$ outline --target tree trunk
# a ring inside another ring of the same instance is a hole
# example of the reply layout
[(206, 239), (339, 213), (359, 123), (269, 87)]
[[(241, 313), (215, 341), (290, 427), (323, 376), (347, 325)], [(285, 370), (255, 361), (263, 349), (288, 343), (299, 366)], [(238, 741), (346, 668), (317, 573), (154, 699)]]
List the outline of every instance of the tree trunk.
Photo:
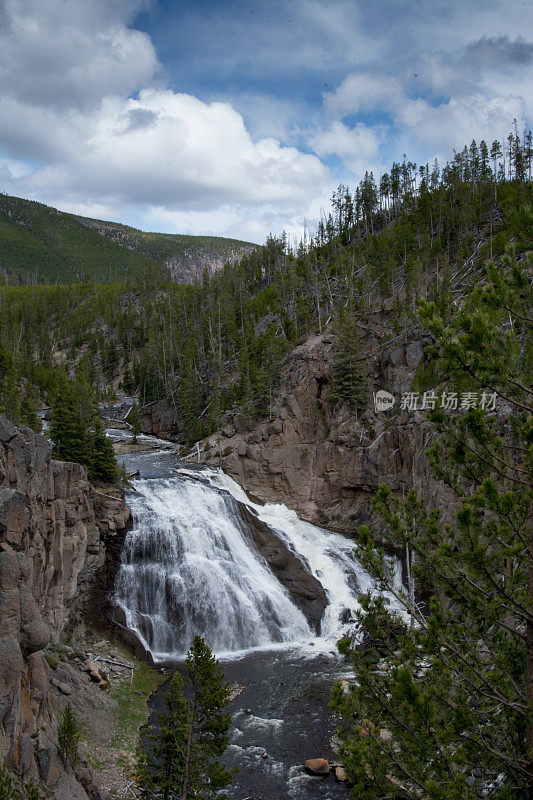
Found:
[(185, 764), (184, 776), (182, 785), (181, 800), (187, 800), (188, 784), (189, 778), (192, 742), (194, 722), (195, 704), (195, 692), (192, 698), (190, 713), (190, 721)]

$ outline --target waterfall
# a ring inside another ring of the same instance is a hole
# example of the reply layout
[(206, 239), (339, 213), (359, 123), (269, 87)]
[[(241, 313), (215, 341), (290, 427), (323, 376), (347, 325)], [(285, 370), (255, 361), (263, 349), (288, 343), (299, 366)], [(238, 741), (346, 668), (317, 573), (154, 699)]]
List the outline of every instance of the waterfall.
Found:
[[(136, 480), (127, 498), (135, 524), (127, 536), (115, 587), (115, 602), (124, 609), (128, 625), (157, 659), (181, 656), (186, 652), (195, 634), (201, 633), (211, 648), (218, 654), (279, 645), (313, 643), (314, 647), (330, 648), (352, 619), (359, 594), (373, 588), (372, 581), (353, 556), (353, 543), (340, 535), (323, 530), (303, 521), (283, 505), (258, 506), (252, 503), (238, 485), (220, 471), (207, 469), (192, 473), (182, 469), (179, 476)], [(323, 586), (328, 602), (323, 618), (321, 639), (316, 639), (304, 615), (246, 535), (246, 527), (240, 512), (241, 504), (245, 504), (274, 532), (281, 543), (296, 555)]]
[[(359, 609), (358, 596), (369, 591), (378, 591), (375, 582), (355, 558), (353, 540), (339, 534), (318, 527), (301, 519), (283, 504), (267, 504), (263, 506), (252, 503), (243, 490), (233, 479), (218, 470), (205, 470), (202, 474), (211, 485), (227, 491), (236, 499), (254, 509), (258, 517), (274, 531), (280, 540), (304, 562), (309, 570), (321, 583), (330, 602), (326, 608), (321, 628), (322, 632), (321, 642), (325, 649), (338, 640), (354, 622), (354, 612)], [(404, 609), (392, 594), (384, 592), (385, 601), (400, 614), (404, 615)], [(394, 559), (396, 589), (402, 588), (402, 569), (400, 560)], [(187, 470), (181, 470), (183, 474), (187, 474)]]
[(125, 609), (128, 626), (135, 631), (155, 657), (183, 654), (188, 648), (195, 634), (201, 632), (209, 646), (218, 653), (300, 640), (312, 636), (305, 617), (243, 534), (239, 520), (237, 503), (229, 493), (222, 493), (199, 481), (178, 477), (174, 478), (139, 480), (135, 482), (135, 491), (128, 494), (128, 501), (134, 520), (134, 528), (128, 534), (116, 583), (116, 601)]

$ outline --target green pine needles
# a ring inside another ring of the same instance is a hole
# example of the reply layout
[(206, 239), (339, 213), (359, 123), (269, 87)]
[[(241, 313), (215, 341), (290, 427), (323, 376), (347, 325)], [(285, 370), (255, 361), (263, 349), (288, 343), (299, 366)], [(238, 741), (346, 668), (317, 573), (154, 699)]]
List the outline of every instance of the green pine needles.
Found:
[(332, 384), (331, 395), (334, 400), (346, 403), (353, 410), (363, 410), (367, 404), (368, 394), (366, 355), (363, 350), (359, 333), (359, 327), (355, 314), (348, 312), (341, 316), (337, 325), (337, 340), (332, 367)]
[(166, 800), (204, 800), (220, 796), (220, 791), (230, 783), (236, 771), (226, 769), (219, 760), (227, 748), (230, 723), (230, 714), (223, 712), (230, 699), (229, 684), (225, 682), (221, 666), (201, 637), (196, 636), (185, 660), (185, 680), (177, 671), (170, 682), (165, 697), (166, 711), (158, 715), (156, 732), (149, 735), (146, 750), (140, 757), (138, 781), (144, 798), (160, 797)]
[(54, 457), (83, 464), (87, 467), (89, 477), (111, 482), (115, 481), (117, 474), (117, 466), (112, 444), (105, 434), (91, 387), (80, 378), (73, 382), (65, 378), (58, 389), (53, 402), (50, 435), (54, 445), (53, 451)]
[(533, 491), (532, 293), (527, 274), (533, 264), (531, 254), (519, 262), (510, 250), (499, 268), (489, 264), (486, 284), (473, 292), (450, 325), (445, 325), (433, 304), (422, 304), (422, 318), (436, 339), (435, 354), (446, 389), (459, 385), (497, 393), (495, 412), (472, 408), (460, 414), (437, 409), (432, 418), (440, 437), (428, 454), (435, 477), (443, 481), (456, 499), (451, 509), (429, 509), (412, 489), (403, 499), (393, 496), (391, 489), (382, 485), (372, 505), (386, 526), (391, 543), (405, 551), (409, 566), (430, 605), (422, 611), (412, 591), (394, 589), (393, 571), (382, 549), (377, 551), (367, 528), (361, 528), (357, 551), (360, 561), (383, 586), (396, 594), (405, 616), (394, 615), (381, 597), (363, 596), (360, 617), (365, 647), (342, 645), (352, 658), (355, 681), (347, 696), (338, 684), (332, 696), (333, 707), (341, 719), (342, 757), (358, 798), (365, 800), (402, 797), (414, 800), (531, 800), (533, 794)]
[(79, 759), (78, 750), (78, 745), (80, 738), (77, 722), (70, 704), (66, 705), (58, 729), (58, 740), (60, 752), (65, 763), (73, 767), (76, 765)]

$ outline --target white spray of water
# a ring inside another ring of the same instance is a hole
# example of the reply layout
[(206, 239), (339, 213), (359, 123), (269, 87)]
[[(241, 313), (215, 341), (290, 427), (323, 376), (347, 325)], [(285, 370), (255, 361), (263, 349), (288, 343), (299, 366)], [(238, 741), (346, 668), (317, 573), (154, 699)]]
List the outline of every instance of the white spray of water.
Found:
[[(319, 528), (301, 519), (283, 504), (267, 504), (263, 506), (252, 503), (239, 485), (223, 472), (215, 470), (203, 470), (201, 476), (215, 487), (226, 490), (239, 501), (245, 503), (254, 510), (258, 517), (272, 529), (286, 546), (299, 557), (323, 586), (329, 602), (322, 619), (320, 640), (315, 641), (315, 647), (330, 649), (331, 645), (340, 638), (353, 623), (353, 612), (359, 609), (358, 596), (369, 591), (378, 591), (375, 582), (355, 558), (353, 541), (339, 534)], [(384, 593), (389, 605), (401, 614), (403, 609), (392, 594)], [(402, 583), (401, 562), (395, 560), (395, 583), (399, 589)]]
[(293, 603), (289, 595), (241, 532), (237, 505), (232, 497), (198, 481), (176, 478), (138, 480), (128, 499), (135, 523), (126, 540), (115, 588), (116, 601), (125, 609), (128, 626), (137, 633), (156, 658), (182, 654), (187, 651), (195, 634), (200, 632), (213, 650), (220, 653), (308, 639), (311, 633), (304, 615)]
[[(183, 469), (178, 477), (135, 480), (135, 490), (127, 495), (135, 523), (127, 537), (115, 588), (115, 600), (125, 610), (128, 627), (134, 630), (156, 659), (181, 656), (186, 652), (195, 634), (200, 632), (216, 654), (238, 653), (254, 648), (297, 646), (303, 651), (331, 650), (335, 642), (353, 623), (353, 614), (359, 606), (358, 597), (364, 592), (375, 589), (372, 579), (355, 559), (352, 542), (341, 535), (324, 530), (299, 519), (296, 514), (280, 504), (255, 505), (238, 484), (220, 471), (209, 469), (193, 472)], [(242, 503), (247, 505), (301, 561), (323, 586), (329, 601), (322, 620), (320, 639), (314, 637), (304, 616), (246, 536), (239, 507)], [(398, 562), (397, 581), (401, 584), (400, 566)]]

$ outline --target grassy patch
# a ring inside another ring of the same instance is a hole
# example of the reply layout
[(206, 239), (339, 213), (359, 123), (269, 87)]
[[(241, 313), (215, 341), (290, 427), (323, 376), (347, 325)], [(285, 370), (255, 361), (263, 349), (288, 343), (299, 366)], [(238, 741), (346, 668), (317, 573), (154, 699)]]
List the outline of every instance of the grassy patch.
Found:
[(131, 686), (129, 677), (125, 677), (120, 684), (111, 690), (111, 696), (117, 700), (118, 704), (116, 712), (117, 716), (117, 732), (111, 743), (112, 747), (116, 749), (119, 754), (119, 763), (127, 769), (131, 764), (138, 744), (140, 728), (147, 722), (149, 714), (147, 702), (150, 695), (166, 680), (166, 676), (147, 664), (143, 664), (135, 669)]

